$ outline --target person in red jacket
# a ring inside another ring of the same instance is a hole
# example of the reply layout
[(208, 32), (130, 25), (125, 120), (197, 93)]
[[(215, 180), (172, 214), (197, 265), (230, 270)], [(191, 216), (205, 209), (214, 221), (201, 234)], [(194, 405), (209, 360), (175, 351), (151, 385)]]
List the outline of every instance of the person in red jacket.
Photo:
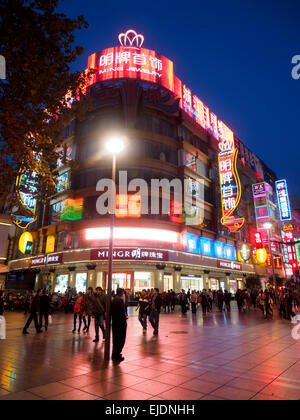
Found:
[(75, 333), (76, 331), (77, 318), (79, 317), (79, 324), (78, 333), (80, 333), (82, 322), (83, 320), (85, 328), (87, 328), (86, 320), (85, 315), (86, 306), (86, 302), (84, 298), (82, 293), (80, 291), (77, 296), (75, 305), (74, 306), (74, 328), (72, 332)]

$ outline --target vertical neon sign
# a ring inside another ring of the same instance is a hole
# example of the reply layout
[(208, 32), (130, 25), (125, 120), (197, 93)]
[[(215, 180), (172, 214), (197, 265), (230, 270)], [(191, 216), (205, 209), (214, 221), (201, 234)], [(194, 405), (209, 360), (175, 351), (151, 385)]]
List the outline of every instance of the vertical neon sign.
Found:
[(236, 214), (236, 210), (239, 204), (241, 197), (241, 185), (237, 170), (237, 159), (238, 151), (235, 147), (233, 138), (224, 133), (223, 141), (219, 143), (220, 152), (218, 156), (219, 170), (221, 192), (222, 214), (221, 224), (227, 227), (230, 232), (235, 232), (241, 229), (244, 224), (245, 220), (244, 218), (238, 218)]
[(280, 180), (275, 182), (278, 203), (281, 221), (284, 221), (291, 220), (291, 211), (288, 193), (287, 185), (287, 181), (284, 179), (285, 180)]

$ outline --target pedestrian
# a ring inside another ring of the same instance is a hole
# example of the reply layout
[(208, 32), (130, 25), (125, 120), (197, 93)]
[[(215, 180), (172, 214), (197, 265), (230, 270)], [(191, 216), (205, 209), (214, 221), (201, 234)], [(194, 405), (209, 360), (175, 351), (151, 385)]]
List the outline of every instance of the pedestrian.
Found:
[(94, 298), (93, 288), (89, 286), (87, 294), (85, 298), (86, 302), (86, 309), (87, 321), (87, 325), (83, 330), (83, 332), (89, 333), (89, 330), (91, 322), (91, 318), (93, 315), (93, 296)]
[(83, 296), (82, 292), (81, 292), (79, 293), (78, 293), (76, 301), (74, 307), (74, 327), (72, 332), (75, 333), (76, 331), (77, 318), (79, 318), (79, 322), (78, 333), (80, 333), (81, 328), (82, 324), (82, 320), (84, 322), (84, 326), (87, 327), (86, 323), (85, 312), (86, 306), (86, 302)]
[(49, 320), (50, 303), (50, 299), (48, 294), (47, 294), (45, 290), (44, 290), (40, 298), (40, 316), (39, 321), (40, 329), (42, 329), (43, 325), (43, 317), (45, 320), (45, 329), (47, 332)]
[(150, 304), (148, 299), (146, 290), (142, 290), (138, 305), (137, 310), (139, 310), (139, 316), (138, 314), (139, 321), (141, 324), (143, 328), (143, 333), (146, 334), (147, 332), (147, 318), (149, 314)]
[[(106, 312), (107, 298), (102, 288), (101, 287), (97, 287), (96, 289), (96, 293), (93, 297), (89, 298), (92, 299), (93, 305), (93, 310), (92, 308), (94, 318), (95, 330), (95, 339), (92, 341), (95, 343), (99, 342), (99, 329), (101, 329), (103, 337), (103, 341), (105, 341), (106, 337), (105, 326), (104, 327), (105, 316)], [(124, 315), (126, 316), (125, 313), (124, 311)], [(125, 310), (125, 306), (124, 304), (124, 308)]]
[(195, 290), (193, 290), (191, 295), (191, 299), (192, 313), (196, 315), (197, 309), (198, 296)]
[(40, 312), (40, 298), (42, 295), (42, 291), (43, 290), (39, 289), (36, 294), (32, 301), (29, 319), (23, 329), (23, 334), (29, 334), (28, 331), (27, 331), (32, 321), (34, 321), (35, 326), (37, 334), (43, 332), (41, 331), (38, 319)]
[(222, 289), (220, 289), (217, 293), (216, 300), (217, 298), (217, 305), (221, 313), (223, 311), (224, 301), (224, 295)]
[(175, 290), (174, 292), (172, 288), (170, 292), (171, 298), (171, 311), (173, 312), (175, 310), (176, 300), (176, 295)]
[(127, 321), (125, 311), (125, 307), (123, 297), (124, 293), (124, 289), (118, 288), (115, 296), (111, 303), (112, 330), (113, 338), (113, 345), (112, 360), (117, 362), (121, 362), (125, 360), (122, 354), (122, 351), (126, 341)]
[(231, 304), (232, 294), (226, 290), (225, 289), (224, 298), (225, 305), (227, 312), (230, 312), (231, 310)]
[(159, 290), (160, 289), (156, 288), (153, 291), (153, 295), (151, 300), (150, 307), (151, 312), (150, 313), (150, 322), (154, 330), (154, 335), (157, 336), (159, 331), (159, 319), (161, 310), (162, 302), (161, 296), (159, 294)]
[(179, 296), (179, 303), (181, 307), (181, 311), (184, 316), (187, 312), (188, 300), (187, 294), (186, 294), (184, 289), (183, 288)]
[(206, 291), (204, 288), (200, 296), (200, 300), (199, 298), (202, 307), (202, 311), (203, 315), (207, 315), (206, 314), (209, 310), (209, 303)]

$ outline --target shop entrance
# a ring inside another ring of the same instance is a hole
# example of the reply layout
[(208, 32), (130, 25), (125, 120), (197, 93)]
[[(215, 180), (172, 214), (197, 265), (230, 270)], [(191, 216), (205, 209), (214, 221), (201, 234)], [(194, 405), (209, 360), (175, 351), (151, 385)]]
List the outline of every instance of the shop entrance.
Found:
[(173, 275), (171, 274), (164, 274), (164, 291), (167, 291), (173, 289)]
[[(117, 288), (119, 288), (128, 289), (132, 291), (133, 287), (132, 288), (133, 272), (114, 272), (112, 275), (112, 291), (116, 292)], [(106, 284), (107, 286), (108, 275), (107, 271), (105, 274)]]
[(151, 272), (135, 272), (134, 275), (134, 292), (138, 292), (144, 290), (144, 289), (147, 290), (152, 288)]

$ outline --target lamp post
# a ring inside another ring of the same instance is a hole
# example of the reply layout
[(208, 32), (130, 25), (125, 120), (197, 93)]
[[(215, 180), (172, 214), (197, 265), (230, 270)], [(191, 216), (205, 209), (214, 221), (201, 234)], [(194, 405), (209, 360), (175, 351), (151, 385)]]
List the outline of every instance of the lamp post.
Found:
[(275, 297), (276, 299), (277, 285), (276, 277), (275, 273), (274, 260), (273, 254), (271, 246), (270, 236), (270, 232), (272, 228), (272, 224), (268, 222), (266, 223), (264, 223), (263, 227), (267, 230), (268, 238), (268, 245), (270, 252), (271, 256), (272, 274), (273, 279), (273, 283), (275, 290)]
[(106, 331), (105, 354), (104, 356), (106, 361), (110, 361), (111, 335), (111, 310), (112, 288), (113, 255), (113, 239), (114, 231), (115, 213), (116, 205), (115, 188), (114, 188), (116, 176), (116, 164), (117, 156), (124, 148), (124, 139), (117, 137), (112, 137), (107, 140), (106, 144), (106, 148), (108, 153), (112, 154), (112, 189), (111, 189), (113, 197), (111, 197), (112, 208), (110, 210), (110, 233), (109, 244), (108, 267), (107, 292), (106, 315)]

